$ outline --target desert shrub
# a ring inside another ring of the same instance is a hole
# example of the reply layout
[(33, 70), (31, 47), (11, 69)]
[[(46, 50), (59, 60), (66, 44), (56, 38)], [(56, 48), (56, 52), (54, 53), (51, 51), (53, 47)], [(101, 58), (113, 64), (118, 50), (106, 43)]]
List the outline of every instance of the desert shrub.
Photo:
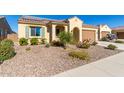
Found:
[(83, 41), (82, 48), (84, 48), (88, 49), (89, 48), (91, 44), (90, 45), (90, 40), (86, 39), (84, 40)]
[(82, 48), (82, 44), (84, 44), (82, 42), (78, 42), (76, 45), (77, 48)]
[(28, 47), (27, 46), (26, 51), (30, 51), (31, 49), (32, 48)]
[(115, 45), (109, 44), (107, 47), (107, 49), (114, 50), (117, 48)]
[(69, 53), (69, 57), (70, 56), (74, 58), (78, 58), (82, 60), (89, 60), (89, 58), (90, 58), (88, 53), (83, 51), (73, 51)]
[(16, 52), (15, 54), (15, 49), (12, 47), (14, 46), (8, 45), (8, 41), (7, 44), (3, 43), (5, 44), (0, 44), (0, 62), (4, 62), (3, 61), (11, 58), (15, 56)]
[(118, 40), (116, 40), (115, 43), (124, 43), (124, 41)]
[(21, 46), (28, 45), (28, 39), (24, 38), (20, 38), (19, 41), (19, 43)]
[(65, 48), (66, 46), (66, 44), (71, 42), (72, 38), (72, 34), (68, 32), (64, 31), (63, 31), (59, 33), (59, 38), (61, 43), (62, 42), (64, 45)]
[(74, 45), (78, 44), (78, 43), (73, 37), (72, 39), (69, 43), (69, 44)]
[(50, 44), (48, 43), (44, 46), (48, 48), (50, 47)]
[(0, 41), (1, 45), (14, 46), (14, 42), (13, 41), (8, 39), (5, 39), (1, 41), (1, 43)]
[(46, 40), (48, 40), (46, 38), (42, 38), (41, 40), (41, 44), (46, 44)]
[(33, 45), (38, 45), (38, 39), (37, 38), (33, 38), (30, 40), (30, 44)]
[(79, 48), (83, 48), (88, 49), (89, 48), (91, 44), (90, 45), (90, 40), (86, 39), (84, 40), (82, 41), (84, 42), (79, 42), (75, 45)]
[(109, 41), (107, 37), (103, 37), (102, 36), (101, 41)]
[(94, 46), (98, 44), (95, 40), (92, 44)]
[(90, 44), (86, 44), (86, 43), (82, 45), (82, 48), (88, 49), (90, 46)]
[(62, 46), (63, 48), (64, 44), (62, 42), (58, 41), (55, 41), (55, 40), (51, 42), (51, 45), (54, 46), (58, 46), (58, 47)]

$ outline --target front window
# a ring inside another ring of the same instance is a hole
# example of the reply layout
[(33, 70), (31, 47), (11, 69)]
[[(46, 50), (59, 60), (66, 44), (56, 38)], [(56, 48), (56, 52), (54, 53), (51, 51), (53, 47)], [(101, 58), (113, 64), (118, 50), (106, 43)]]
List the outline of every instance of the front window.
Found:
[(40, 36), (40, 27), (31, 27), (31, 36)]

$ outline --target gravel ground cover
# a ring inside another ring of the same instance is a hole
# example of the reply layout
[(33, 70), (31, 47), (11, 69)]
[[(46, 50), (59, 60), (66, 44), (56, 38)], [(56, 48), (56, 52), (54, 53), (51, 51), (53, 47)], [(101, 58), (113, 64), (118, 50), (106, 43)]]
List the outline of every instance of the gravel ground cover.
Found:
[[(38, 76), (36, 77), (47, 76), (51, 76), (62, 72), (70, 69), (75, 68), (79, 66), (83, 65), (87, 63), (93, 62), (100, 59), (116, 54), (123, 51), (119, 50), (112, 50), (104, 49), (104, 47), (98, 46), (92, 46), (88, 49), (79, 49), (75, 47), (71, 47), (65, 50), (63, 48), (59, 47), (54, 47), (46, 48), (43, 46), (38, 45), (36, 46), (17, 46), (16, 44), (15, 48), (17, 53), (16, 56), (11, 59), (7, 60), (1, 64), (0, 65), (0, 76), (7, 76), (11, 77), (15, 76), (22, 77), (31, 77)], [(88, 62), (81, 60), (69, 57), (68, 54), (70, 50), (78, 50), (83, 51), (81, 50), (87, 51), (90, 55), (91, 58), (90, 58), (89, 62)], [(30, 50), (27, 51), (26, 48), (27, 48), (30, 47)]]

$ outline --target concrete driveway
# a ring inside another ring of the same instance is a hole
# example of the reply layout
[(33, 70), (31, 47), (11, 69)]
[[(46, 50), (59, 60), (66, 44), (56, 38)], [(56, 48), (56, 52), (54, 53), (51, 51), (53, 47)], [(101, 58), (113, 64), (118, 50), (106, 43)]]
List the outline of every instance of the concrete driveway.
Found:
[(116, 45), (118, 48), (119, 49), (124, 50), (124, 44), (115, 43), (103, 41), (98, 41), (98, 45), (102, 46), (106, 46), (105, 47), (109, 45), (110, 44)]
[[(61, 73), (57, 75), (54, 76), (57, 77), (111, 77), (115, 76), (116, 77), (120, 76), (124, 76), (124, 52), (121, 52), (121, 53), (111, 56), (107, 58), (102, 59), (92, 63), (76, 68), (65, 72)], [(121, 49), (124, 50), (124, 45), (122, 44), (111, 43), (112, 44), (116, 45), (119, 48), (117, 49)], [(110, 44), (110, 43), (111, 42), (101, 42), (100, 40), (99, 45), (104, 46), (106, 46)]]

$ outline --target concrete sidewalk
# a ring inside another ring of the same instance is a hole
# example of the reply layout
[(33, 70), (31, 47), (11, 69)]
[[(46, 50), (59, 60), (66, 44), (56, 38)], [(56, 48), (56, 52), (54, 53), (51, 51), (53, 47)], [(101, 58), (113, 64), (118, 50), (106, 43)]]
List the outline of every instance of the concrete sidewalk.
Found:
[(104, 77), (119, 76), (124, 76), (124, 52), (117, 54), (109, 57), (107, 58), (102, 59), (92, 63), (76, 68), (65, 72), (61, 73), (57, 75), (54, 76), (57, 77)]

